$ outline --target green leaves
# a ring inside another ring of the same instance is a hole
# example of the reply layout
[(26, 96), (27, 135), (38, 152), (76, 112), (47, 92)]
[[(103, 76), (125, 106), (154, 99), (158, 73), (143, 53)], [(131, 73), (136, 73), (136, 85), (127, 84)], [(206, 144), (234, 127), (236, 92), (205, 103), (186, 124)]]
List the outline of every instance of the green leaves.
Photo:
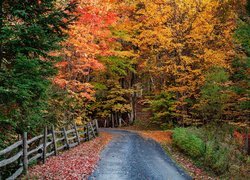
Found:
[(112, 112), (123, 113), (129, 112), (131, 111), (131, 107), (128, 98), (130, 94), (132, 91), (127, 89), (123, 89), (120, 85), (115, 83), (116, 82), (109, 82), (111, 83), (107, 85), (108, 90), (107, 88), (105, 91), (101, 90), (101, 92), (105, 92), (104, 94), (97, 96), (97, 102), (95, 103), (93, 103), (92, 107), (94, 107), (100, 112), (97, 112), (97, 115), (103, 117), (108, 117)]
[(174, 114), (174, 105), (175, 101), (173, 95), (170, 93), (165, 92), (161, 92), (158, 96), (157, 94), (153, 99), (148, 101), (150, 105), (150, 108), (147, 108), (153, 112), (153, 116), (151, 119), (154, 123), (160, 125), (164, 128), (167, 127), (166, 124), (171, 124)]
[(235, 32), (235, 35), (234, 36), (236, 40), (240, 43), (248, 55), (250, 55), (250, 41), (249, 36), (250, 38), (250, 33), (249, 28), (250, 30), (250, 24), (246, 23), (242, 21), (239, 21), (239, 25), (237, 26), (239, 26)]
[[(47, 95), (46, 93), (47, 89), (50, 85), (50, 81), (44, 78), (55, 73), (52, 71), (53, 66), (50, 66), (50, 71), (48, 67), (52, 63), (40, 61), (39, 59), (29, 59), (24, 56), (18, 56), (15, 60), (12, 69), (5, 69), (0, 72), (0, 80), (1, 84), (0, 89), (0, 104), (4, 105), (4, 109), (8, 110), (10, 113), (2, 112), (4, 119), (8, 119), (14, 121), (17, 125), (17, 129), (23, 128), (27, 130), (31, 128), (36, 128), (42, 121), (43, 116), (43, 112), (47, 105), (46, 102)], [(46, 70), (40, 70), (42, 69), (48, 69)], [(33, 125), (27, 125), (31, 123)]]
[(3, 12), (0, 37), (1, 43), (1, 50), (3, 53), (0, 60), (0, 126), (12, 128), (15, 132), (20, 133), (23, 131), (33, 132), (48, 123), (49, 119), (43, 118), (47, 115), (48, 109), (48, 89), (51, 85), (50, 79), (56, 74), (54, 66), (55, 59), (51, 54), (51, 52), (60, 48), (62, 42), (66, 37), (64, 31), (71, 23), (74, 18), (72, 12), (75, 7), (75, 3), (58, 6), (55, 0), (45, 0), (40, 2), (34, 1), (11, 0), (3, 2)]
[(202, 156), (204, 154), (205, 150), (205, 144), (202, 139), (201, 139), (195, 135), (189, 132), (184, 128), (178, 128), (174, 129), (173, 137), (173, 141), (176, 146), (182, 150), (188, 155), (193, 158), (198, 158)]
[(221, 119), (221, 116), (224, 112), (229, 95), (225, 92), (228, 89), (225, 84), (229, 79), (229, 75), (223, 68), (217, 67), (213, 67), (215, 68), (210, 69), (206, 75), (205, 85), (201, 88), (201, 95), (199, 99), (198, 98), (199, 103), (196, 105), (198, 110), (200, 111), (200, 114), (204, 120), (209, 121)]
[(110, 56), (108, 57), (101, 57), (101, 61), (105, 64), (110, 73), (115, 76), (123, 77), (127, 75), (128, 75), (129, 70), (131, 72), (135, 72), (135, 70), (132, 65), (132, 63), (128, 58), (124, 58), (116, 56)]

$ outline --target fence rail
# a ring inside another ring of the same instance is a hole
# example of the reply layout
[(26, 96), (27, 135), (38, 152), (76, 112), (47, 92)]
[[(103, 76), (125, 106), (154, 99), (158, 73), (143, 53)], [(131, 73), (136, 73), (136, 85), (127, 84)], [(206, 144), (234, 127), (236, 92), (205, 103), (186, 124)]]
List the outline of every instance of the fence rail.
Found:
[(27, 132), (24, 132), (21, 140), (4, 149), (0, 151), (0, 180), (2, 179), (1, 174), (7, 166), (12, 164), (17, 163), (16, 171), (6, 179), (11, 179), (11, 180), (15, 179), (21, 175), (22, 173), (27, 174), (28, 172), (28, 168), (29, 164), (35, 161), (41, 161), (45, 164), (47, 158), (53, 155), (57, 155), (59, 151), (60, 151), (74, 147), (78, 145), (82, 142), (84, 142), (96, 137), (98, 134), (98, 123), (96, 119), (92, 122), (88, 122), (85, 126), (78, 126), (77, 127), (75, 123), (72, 128), (67, 130), (63, 128), (60, 130), (56, 130), (53, 126), (49, 132), (46, 126), (44, 129), (44, 133), (28, 140), (27, 137)]

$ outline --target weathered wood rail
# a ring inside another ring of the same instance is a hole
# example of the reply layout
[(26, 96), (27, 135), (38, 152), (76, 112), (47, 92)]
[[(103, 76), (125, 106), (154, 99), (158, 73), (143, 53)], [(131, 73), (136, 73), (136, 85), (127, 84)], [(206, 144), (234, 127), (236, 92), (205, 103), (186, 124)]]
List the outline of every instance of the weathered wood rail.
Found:
[(94, 138), (98, 135), (98, 123), (96, 119), (95, 121), (87, 123), (85, 126), (77, 126), (74, 124), (71, 129), (62, 128), (61, 130), (56, 130), (53, 126), (49, 131), (47, 127), (44, 128), (44, 134), (34, 137), (30, 139), (27, 138), (27, 132), (24, 132), (21, 140), (4, 149), (0, 151), (0, 180), (1, 180), (1, 171), (7, 170), (9, 165), (16, 163), (17, 165), (16, 171), (6, 179), (11, 180), (15, 179), (21, 175), (22, 173), (27, 174), (29, 165), (37, 162), (41, 160), (44, 164), (47, 158), (53, 155), (57, 156), (60, 151), (69, 149), (78, 145), (82, 142), (88, 141)]

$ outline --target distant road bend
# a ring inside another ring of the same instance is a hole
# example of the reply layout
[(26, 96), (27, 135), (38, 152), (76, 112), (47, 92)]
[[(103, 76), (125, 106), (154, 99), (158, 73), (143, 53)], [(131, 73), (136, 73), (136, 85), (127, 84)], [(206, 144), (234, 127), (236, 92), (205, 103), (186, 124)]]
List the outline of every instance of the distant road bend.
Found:
[(119, 135), (118, 137), (113, 139), (103, 151), (101, 155), (101, 159), (96, 169), (93, 173), (89, 178), (89, 180), (155, 180), (186, 180), (193, 179), (188, 175), (169, 158), (159, 144), (152, 140), (147, 140), (135, 133), (123, 130), (109, 129), (101, 129), (103, 131)]

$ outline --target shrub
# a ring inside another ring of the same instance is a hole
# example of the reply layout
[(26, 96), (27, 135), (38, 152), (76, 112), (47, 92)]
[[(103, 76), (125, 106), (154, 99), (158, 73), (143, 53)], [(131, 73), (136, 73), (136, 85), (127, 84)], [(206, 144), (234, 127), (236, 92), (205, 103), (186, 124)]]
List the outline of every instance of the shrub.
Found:
[(173, 139), (174, 144), (188, 155), (194, 158), (196, 158), (200, 157), (204, 154), (205, 148), (205, 143), (200, 138), (193, 134), (189, 133), (186, 129), (182, 128), (176, 128), (175, 130), (174, 128)]
[(206, 143), (206, 150), (204, 156), (204, 165), (205, 165), (211, 169), (217, 174), (222, 174), (226, 172), (228, 168), (229, 164), (228, 158), (229, 152), (226, 148), (224, 148), (219, 144), (214, 141), (210, 141)]
[[(249, 179), (248, 165), (250, 161), (248, 156), (244, 152), (235, 140), (234, 134), (235, 130), (235, 127), (231, 125), (225, 124), (218, 126), (218, 124), (211, 124), (198, 128), (194, 127), (182, 128), (176, 128), (173, 132), (173, 140), (174, 144), (181, 150), (188, 155), (193, 158), (193, 159), (197, 165), (212, 172), (219, 177), (223, 179), (237, 179), (240, 175), (244, 179)], [(198, 150), (203, 148), (197, 148), (200, 140), (201, 142), (205, 148), (201, 151), (200, 155), (196, 155)], [(194, 141), (190, 136), (193, 137), (200, 139)], [(199, 149), (194, 152), (194, 148)], [(191, 151), (190, 146), (193, 146)]]

